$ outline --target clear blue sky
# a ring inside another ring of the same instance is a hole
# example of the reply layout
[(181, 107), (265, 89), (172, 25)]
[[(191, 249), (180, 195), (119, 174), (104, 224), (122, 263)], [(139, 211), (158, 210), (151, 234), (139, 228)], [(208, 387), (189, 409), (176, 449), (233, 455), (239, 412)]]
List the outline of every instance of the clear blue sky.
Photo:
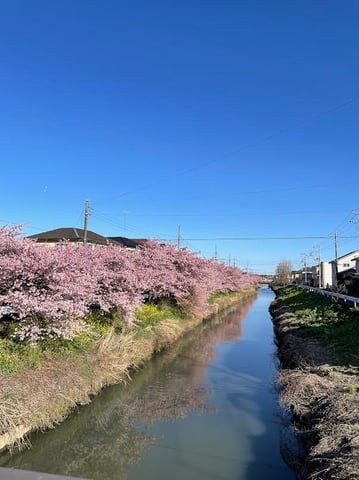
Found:
[[(145, 1), (127, 0), (2, 0), (0, 7), (0, 86), (1, 224), (23, 223), (27, 234), (68, 226), (83, 226), (84, 200), (90, 200), (89, 229), (104, 235), (176, 239), (179, 224), (184, 244), (208, 257), (217, 252), (219, 257), (258, 272), (271, 272), (282, 258), (288, 258), (298, 268), (303, 253), (309, 254), (320, 242), (324, 260), (334, 258), (332, 239), (271, 240), (267, 237), (305, 237), (328, 236), (338, 227), (340, 237), (359, 235), (359, 224), (350, 223), (352, 209), (359, 209), (359, 133), (359, 5), (358, 1), (218, 0)], [(359, 239), (339, 239), (339, 254), (359, 248)], [(258, 240), (220, 240), (224, 237), (250, 237)]]

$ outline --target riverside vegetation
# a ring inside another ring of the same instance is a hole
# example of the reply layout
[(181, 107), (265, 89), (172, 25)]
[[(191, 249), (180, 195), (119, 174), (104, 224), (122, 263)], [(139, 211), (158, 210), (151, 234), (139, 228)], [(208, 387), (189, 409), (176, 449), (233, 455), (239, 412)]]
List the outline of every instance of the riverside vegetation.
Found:
[(292, 413), (293, 427), (302, 441), (305, 451), (303, 458), (290, 458), (291, 463), (298, 470), (300, 479), (328, 479), (353, 480), (359, 478), (359, 391), (358, 378), (359, 356), (359, 310), (335, 303), (317, 293), (291, 285), (282, 287), (274, 287), (277, 297), (270, 307), (278, 343), (281, 368), (278, 379), (281, 390), (281, 404)]
[(53, 248), (42, 247), (22, 237), (18, 228), (0, 228), (0, 448), (26, 445), (26, 436), (31, 430), (48, 428), (63, 420), (77, 404), (85, 404), (104, 386), (128, 379), (131, 369), (137, 367), (156, 352), (165, 348), (209, 315), (253, 293), (259, 281), (257, 276), (244, 274), (238, 269), (213, 260), (204, 259), (186, 249), (177, 250), (172, 246), (150, 241), (142, 248), (132, 251), (110, 246), (93, 249), (64, 242)]

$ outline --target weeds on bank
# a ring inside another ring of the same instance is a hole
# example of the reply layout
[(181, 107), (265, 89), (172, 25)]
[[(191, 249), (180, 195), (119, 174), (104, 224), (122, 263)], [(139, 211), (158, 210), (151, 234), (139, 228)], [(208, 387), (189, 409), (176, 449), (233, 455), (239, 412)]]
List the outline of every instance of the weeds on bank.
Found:
[(233, 297), (233, 298), (238, 296), (238, 292), (236, 291), (229, 291), (231, 292), (223, 293), (213, 293), (209, 295), (208, 302), (209, 304), (213, 304), (214, 303), (220, 299)]
[(67, 340), (59, 338), (54, 339), (48, 338), (41, 340), (36, 343), (24, 342), (20, 342), (12, 338), (8, 331), (2, 331), (2, 335), (0, 338), (0, 374), (11, 375), (28, 368), (33, 369), (39, 367), (42, 361), (50, 358), (54, 359), (72, 354), (76, 352), (82, 352), (91, 350), (95, 345), (97, 340), (99, 339), (109, 330), (110, 326), (106, 325), (102, 325), (90, 318), (86, 319), (90, 327), (89, 332), (82, 332), (71, 340)]
[(0, 374), (10, 375), (28, 368), (34, 369), (39, 367), (42, 361), (49, 358), (58, 358), (63, 356), (70, 355), (76, 352), (88, 350), (95, 345), (94, 337), (87, 334), (80, 334), (72, 340), (48, 339), (41, 341), (36, 344), (20, 343), (10, 339), (0, 339)]
[(330, 346), (334, 346), (343, 363), (355, 366), (359, 366), (359, 309), (350, 308), (350, 307), (336, 303), (329, 299), (315, 292), (311, 292), (291, 285), (280, 288), (280, 297), (295, 315), (295, 319), (291, 323), (292, 328), (301, 328), (304, 333), (316, 338), (326, 345)]
[[(19, 342), (11, 338), (9, 331), (3, 332), (3, 338), (0, 337), (0, 374), (11, 375), (28, 368), (34, 369), (39, 367), (42, 361), (50, 358), (54, 359), (80, 352), (91, 351), (100, 340), (105, 338), (110, 330), (114, 328), (115, 332), (121, 334), (128, 330), (126, 324), (120, 315), (113, 311), (110, 315), (101, 317), (94, 315), (89, 315), (85, 320), (90, 327), (88, 332), (82, 332), (71, 340), (66, 340), (57, 338), (53, 339), (47, 338), (34, 344), (30, 344), (25, 342)], [(149, 326), (155, 326), (161, 321), (176, 318), (185, 318), (185, 314), (177, 305), (173, 304), (169, 301), (162, 301), (157, 304), (150, 304), (144, 305), (140, 308), (135, 310), (135, 314), (136, 324), (140, 329)]]
[[(126, 335), (131, 329), (117, 310), (115, 310), (106, 315), (100, 315), (95, 312), (91, 313), (84, 319), (89, 327), (88, 332), (82, 332), (71, 340), (45, 338), (35, 344), (17, 341), (11, 337), (16, 324), (10, 324), (0, 332), (0, 374), (11, 375), (28, 368), (38, 368), (42, 362), (48, 359), (58, 359), (64, 356), (70, 356), (76, 353), (89, 352), (107, 338), (110, 331), (115, 334)], [(134, 312), (136, 331), (140, 338), (146, 327), (155, 327), (160, 324), (164, 326), (157, 332), (159, 337), (158, 344), (168, 343), (170, 337), (177, 336), (179, 325), (172, 325), (171, 320), (188, 318), (185, 309), (180, 307), (170, 297), (154, 303), (145, 304), (138, 308)], [(220, 293), (212, 294), (207, 302), (211, 304), (238, 296), (238, 292), (230, 292), (226, 294)]]
[(18, 344), (11, 340), (5, 339), (0, 339), (0, 374), (13, 374), (25, 368), (36, 368), (40, 362), (40, 351), (38, 347), (31, 347), (26, 345)]
[(177, 305), (168, 300), (168, 301), (163, 300), (155, 304), (147, 304), (143, 305), (139, 308), (135, 309), (135, 314), (136, 322), (139, 326), (144, 327), (157, 325), (160, 321), (168, 319), (179, 318), (185, 318), (185, 312)]

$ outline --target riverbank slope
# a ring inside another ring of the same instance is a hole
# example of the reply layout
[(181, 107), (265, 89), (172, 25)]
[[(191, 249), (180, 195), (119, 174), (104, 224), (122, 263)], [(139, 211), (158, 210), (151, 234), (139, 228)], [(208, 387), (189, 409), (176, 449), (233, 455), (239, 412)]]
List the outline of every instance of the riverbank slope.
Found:
[(85, 352), (78, 352), (58, 358), (47, 358), (35, 369), (26, 369), (12, 375), (0, 375), (0, 450), (5, 448), (12, 449), (28, 445), (27, 435), (32, 431), (52, 428), (66, 418), (76, 405), (89, 403), (92, 397), (107, 385), (129, 381), (131, 369), (137, 368), (154, 354), (174, 344), (178, 339), (214, 314), (231, 307), (256, 294), (256, 287), (251, 287), (239, 292), (229, 294), (216, 295), (209, 307), (209, 314), (205, 317), (198, 317), (163, 320), (155, 325), (118, 334), (112, 329), (91, 349)]
[(336, 304), (318, 294), (292, 286), (274, 288), (277, 297), (270, 307), (276, 337), (281, 367), (278, 380), (281, 391), (280, 395), (282, 406), (292, 413), (292, 425), (304, 445), (305, 454), (301, 459), (293, 458), (292, 462), (298, 471), (300, 479), (310, 479), (325, 480), (331, 479), (352, 480), (359, 478), (359, 390), (358, 377), (359, 355), (359, 311)]

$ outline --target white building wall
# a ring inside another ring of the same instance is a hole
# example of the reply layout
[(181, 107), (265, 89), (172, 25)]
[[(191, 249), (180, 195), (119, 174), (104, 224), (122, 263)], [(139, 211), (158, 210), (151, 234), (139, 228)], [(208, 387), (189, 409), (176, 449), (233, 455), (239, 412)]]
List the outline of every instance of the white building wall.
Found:
[(338, 258), (338, 273), (345, 271), (345, 270), (354, 269), (356, 268), (356, 260), (359, 259), (359, 250), (352, 252), (351, 253)]
[(333, 267), (332, 263), (328, 262), (321, 262), (321, 271), (322, 287), (325, 288), (331, 288), (334, 286), (335, 276), (335, 270), (333, 273)]

